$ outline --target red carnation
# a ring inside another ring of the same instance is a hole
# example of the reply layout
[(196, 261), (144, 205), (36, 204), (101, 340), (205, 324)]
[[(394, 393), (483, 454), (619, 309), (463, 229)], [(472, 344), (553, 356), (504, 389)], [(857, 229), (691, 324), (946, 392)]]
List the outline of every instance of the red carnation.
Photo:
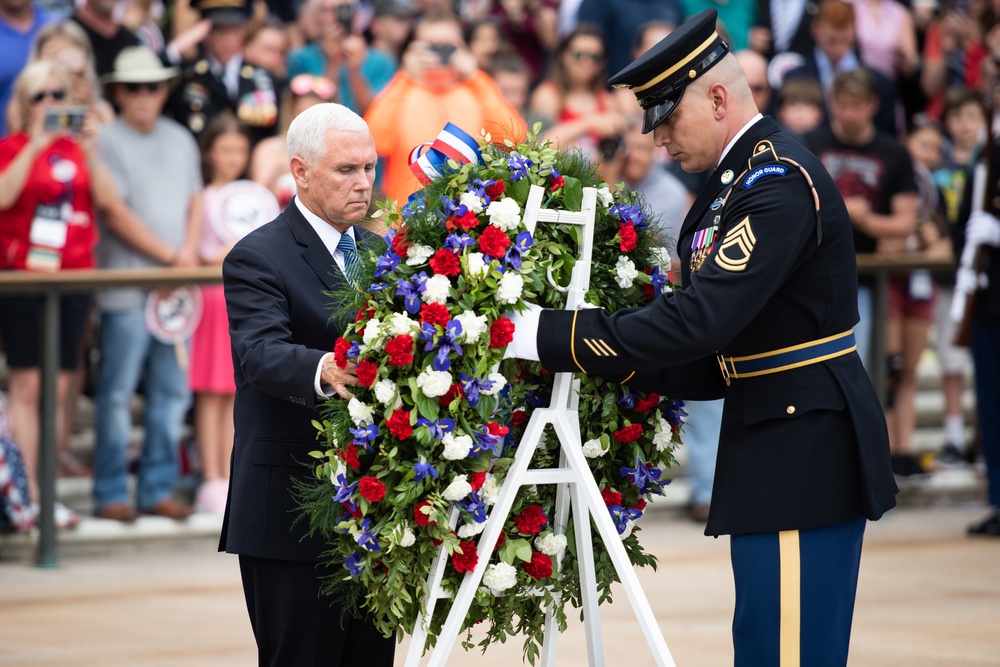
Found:
[(639, 498), (637, 502), (633, 505), (633, 509), (635, 509), (640, 511), (644, 511), (647, 505), (647, 501), (643, 498)]
[(622, 494), (609, 488), (605, 488), (601, 490), (601, 495), (607, 507), (611, 507), (616, 505), (621, 506), (622, 498)]
[(541, 506), (537, 504), (533, 504), (524, 508), (519, 514), (514, 516), (514, 521), (518, 529), (522, 534), (531, 535), (538, 534), (547, 523), (547, 520)]
[(362, 310), (363, 309), (358, 309), (355, 316), (354, 323), (358, 323), (362, 321), (365, 317), (366, 311)]
[(430, 500), (424, 500), (416, 505), (414, 508), (414, 522), (419, 526), (425, 527), (436, 522), (430, 519), (429, 514), (421, 510), (426, 507), (430, 511)]
[(485, 194), (492, 200), (494, 200), (504, 193), (505, 189), (505, 183), (501, 180), (497, 180), (485, 187)]
[(471, 487), (473, 491), (478, 491), (482, 486), (485, 481), (487, 474), (484, 470), (480, 472), (475, 472), (471, 473), (468, 480)]
[(534, 579), (543, 579), (551, 577), (553, 573), (553, 568), (551, 559), (548, 555), (538, 552), (532, 552), (531, 560), (523, 565), (525, 572)]
[(613, 435), (616, 440), (621, 443), (628, 443), (633, 442), (639, 438), (643, 432), (643, 428), (641, 424), (632, 424), (614, 432)]
[(552, 180), (552, 184), (549, 189), (549, 191), (554, 191), (564, 186), (565, 182), (564, 176), (560, 175)]
[(413, 338), (408, 334), (403, 334), (390, 339), (384, 348), (389, 356), (389, 364), (393, 366), (403, 366), (411, 364), (414, 360), (413, 351)]
[(410, 422), (410, 411), (403, 409), (398, 409), (393, 411), (391, 416), (387, 421), (387, 426), (391, 434), (401, 440), (405, 440), (412, 436), (413, 428)]
[(334, 356), (336, 365), (342, 369), (346, 369), (348, 361), (347, 358), (347, 353), (350, 347), (350, 345), (344, 338), (340, 337), (336, 340), (334, 347)]
[(642, 283), (641, 288), (642, 286), (643, 296), (648, 300), (653, 300), (656, 296), (655, 291), (652, 285), (648, 283)]
[(475, 568), (478, 561), (478, 556), (475, 543), (472, 541), (459, 542), (459, 547), (463, 553), (459, 553), (457, 549), (452, 555), (452, 565), (457, 573), (461, 573), (472, 572)]
[(526, 410), (514, 410), (511, 415), (511, 423), (516, 426), (524, 424), (528, 421), (528, 416)]
[(370, 387), (374, 382), (378, 374), (378, 367), (375, 363), (368, 359), (363, 359), (358, 363), (356, 371), (357, 377), (360, 385), (367, 387)]
[(447, 407), (457, 398), (463, 396), (463, 390), (461, 384), (456, 383), (451, 386), (447, 393), (439, 398), (439, 405), (443, 407)]
[(495, 422), (491, 422), (486, 425), (488, 430), (491, 435), (496, 436), (503, 437), (507, 435), (510, 430), (507, 426), (503, 426)]
[(338, 454), (352, 470), (357, 470), (360, 466), (360, 462), (358, 458), (358, 449), (356, 445), (350, 443), (346, 448), (339, 451)]
[(505, 533), (501, 532), (496, 543), (494, 547), (494, 552), (502, 546), (506, 541), (506, 537)]
[(371, 502), (377, 502), (384, 498), (386, 492), (386, 488), (383, 483), (373, 476), (365, 476), (360, 479), (359, 488), (361, 497)]
[(620, 240), (620, 249), (624, 252), (630, 252), (636, 248), (637, 242), (637, 235), (634, 226), (632, 222), (621, 223), (619, 236)]
[(409, 245), (404, 234), (402, 233), (397, 233), (392, 240), (392, 248), (394, 253), (402, 258), (406, 258)]
[(429, 303), (421, 305), (420, 314), (420, 321), (444, 327), (446, 327), (451, 318), (448, 308), (442, 304), (436, 303)]
[(429, 260), (429, 265), (436, 274), (440, 274), (448, 276), (454, 276), (459, 274), (461, 270), (458, 258), (456, 254), (450, 250), (443, 248), (437, 251)]
[(509, 319), (505, 317), (501, 317), (493, 321), (490, 327), (490, 348), (502, 348), (512, 341), (515, 328), (514, 323)]
[(655, 393), (650, 393), (645, 398), (641, 398), (636, 401), (635, 410), (637, 412), (645, 412), (657, 406), (660, 401), (660, 396)]
[(481, 233), (478, 240), (480, 249), (484, 254), (494, 258), (503, 258), (510, 244), (510, 239), (505, 232), (502, 231), (497, 227), (490, 225)]
[(472, 210), (467, 210), (466, 213), (460, 216), (454, 216), (449, 217), (445, 224), (447, 230), (452, 231), (456, 231), (460, 229), (467, 231), (474, 229), (479, 225), (479, 220), (476, 215)]

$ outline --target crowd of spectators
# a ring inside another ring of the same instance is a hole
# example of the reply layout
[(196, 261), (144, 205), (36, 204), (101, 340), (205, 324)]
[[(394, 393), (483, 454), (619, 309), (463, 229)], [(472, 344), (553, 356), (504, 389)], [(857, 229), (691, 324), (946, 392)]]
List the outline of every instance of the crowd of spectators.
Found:
[[(202, 199), (224, 183), (199, 169), (222, 144), (244, 157), (223, 180), (250, 179), (265, 186), (284, 207), (294, 194), (283, 133), (293, 118), (314, 103), (337, 101), (367, 118), (380, 155), (377, 189), (401, 204), (419, 186), (406, 161), (414, 146), (432, 140), (448, 121), (475, 135), (485, 128), (495, 140), (518, 139), (537, 122), (558, 148), (578, 149), (600, 164), (607, 181), (636, 187), (654, 207), (663, 241), (670, 244), (706, 175), (684, 173), (640, 131), (641, 111), (630, 91), (608, 89), (606, 79), (690, 17), (709, 6), (719, 10), (719, 28), (737, 53), (758, 106), (820, 156), (848, 203), (858, 253), (930, 252), (948, 256), (973, 160), (985, 135), (984, 103), (996, 74), (992, 57), (1000, 56), (1000, 0), (270, 0), (0, 0), (0, 270), (56, 271), (80, 267), (185, 266), (217, 263), (224, 244), (202, 252), (209, 213)], [(173, 499), (181, 425), (190, 403), (190, 380), (168, 347), (144, 334), (141, 292), (123, 291), (64, 297), (59, 400), (72, 405), (79, 389), (85, 340), (99, 351), (94, 493), (99, 516), (131, 522), (141, 511), (183, 519), (193, 509)], [(900, 476), (926, 472), (930, 460), (912, 455), (917, 361), (933, 336), (944, 375), (946, 441), (938, 460), (953, 463), (969, 458), (961, 400), (968, 353), (951, 345), (947, 317), (952, 278), (917, 272), (892, 280), (886, 359), (871, 359), (871, 289), (862, 278), (858, 340), (866, 364), (888, 364), (892, 370), (889, 414), (895, 470)], [(33, 297), (0, 298), (0, 338), (6, 355), (11, 423), (33, 481), (37, 467), (38, 299)], [(137, 390), (148, 397), (137, 509), (128, 504), (125, 482), (129, 400)], [(201, 471), (216, 491), (199, 495), (199, 509), (222, 512), (226, 467), (216, 446)], [(213, 419), (224, 422), (232, 404), (195, 386)], [(63, 445), (59, 464), (66, 475), (87, 470)], [(61, 507), (61, 526), (72, 526), (79, 518)], [(61, 443), (71, 424), (60, 420)]]

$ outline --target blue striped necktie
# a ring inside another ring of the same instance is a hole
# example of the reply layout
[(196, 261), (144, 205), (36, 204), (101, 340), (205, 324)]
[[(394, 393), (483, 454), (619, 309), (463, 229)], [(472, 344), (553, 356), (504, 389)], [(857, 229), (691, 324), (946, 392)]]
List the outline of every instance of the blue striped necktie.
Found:
[(344, 261), (344, 272), (352, 284), (357, 282), (357, 271), (359, 267), (359, 259), (353, 238), (348, 233), (343, 233), (340, 237), (337, 248), (342, 253)]

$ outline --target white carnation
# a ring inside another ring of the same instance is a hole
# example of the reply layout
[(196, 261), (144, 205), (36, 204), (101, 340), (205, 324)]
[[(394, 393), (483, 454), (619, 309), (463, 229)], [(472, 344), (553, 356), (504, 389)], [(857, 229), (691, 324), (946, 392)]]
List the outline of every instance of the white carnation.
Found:
[(608, 208), (613, 204), (613, 197), (608, 186), (606, 185), (597, 190), (597, 198), (599, 202), (603, 207)]
[(486, 275), (489, 271), (489, 265), (482, 253), (478, 252), (473, 252), (466, 255), (466, 266), (468, 275), (473, 278), (478, 278)]
[(372, 387), (377, 400), (384, 405), (388, 406), (395, 401), (397, 388), (396, 383), (389, 379), (381, 379)]
[(467, 435), (459, 435), (457, 436), (453, 433), (446, 433), (442, 439), (442, 443), (444, 447), (442, 456), (446, 459), (451, 460), (459, 460), (467, 458), (472, 448), (473, 442), (471, 437)]
[(487, 330), (487, 315), (478, 315), (471, 311), (464, 311), (455, 317), (461, 324), (466, 343), (475, 343)]
[(519, 301), (522, 294), (524, 281), (521, 275), (517, 273), (508, 271), (504, 273), (497, 290), (496, 296), (498, 301), (505, 304), (512, 304)]
[(615, 268), (615, 282), (622, 288), (628, 288), (632, 286), (634, 279), (638, 276), (638, 271), (632, 261), (628, 257), (620, 256), (617, 261)]
[(487, 587), (495, 594), (502, 592), (511, 588), (517, 584), (517, 571), (515, 567), (503, 562), (499, 562), (488, 566), (483, 576), (482, 583)]
[(472, 489), (465, 474), (456, 476), (446, 489), (442, 493), (443, 498), (449, 501), (455, 502), (463, 499), (471, 493)]
[(672, 447), (672, 431), (668, 422), (664, 419), (660, 419), (660, 423), (653, 437), (652, 442), (656, 447), (658, 452), (662, 452)]
[(425, 284), (426, 289), (421, 296), (422, 300), (426, 303), (431, 303), (446, 304), (451, 286), (448, 276), (441, 274), (437, 274), (427, 280)]
[(406, 335), (419, 328), (419, 325), (416, 321), (401, 313), (396, 313), (391, 315), (388, 321), (389, 330), (392, 336)]
[(553, 557), (560, 557), (563, 553), (567, 545), (567, 538), (563, 535), (552, 533), (548, 533), (535, 539), (535, 544), (539, 551), (544, 554)]
[(480, 523), (466, 523), (459, 527), (457, 533), (458, 537), (464, 539), (473, 537), (479, 534), (484, 530), (486, 524), (485, 521)]
[(500, 489), (494, 474), (488, 473), (483, 483), (478, 492), (480, 499), (487, 505), (493, 505), (497, 501)]
[(496, 395), (503, 389), (507, 382), (504, 375), (498, 372), (491, 372), (487, 379), (493, 383), (490, 389), (482, 392), (487, 395)]
[(415, 542), (415, 535), (408, 525), (404, 527), (402, 536), (398, 542), (399, 546), (406, 548), (412, 546)]
[(354, 397), (352, 397), (349, 402), (348, 408), (350, 416), (356, 426), (359, 426), (363, 423), (370, 423), (372, 420), (373, 408)]
[(516, 200), (510, 197), (506, 197), (499, 200), (493, 201), (486, 210), (486, 214), (489, 218), (490, 224), (504, 231), (516, 229), (521, 223), (520, 207)]
[(459, 205), (465, 205), (471, 212), (478, 214), (483, 210), (483, 204), (482, 200), (475, 192), (467, 191), (460, 196), (459, 201)]
[(597, 458), (602, 456), (608, 452), (608, 448), (603, 447), (601, 441), (598, 439), (592, 439), (584, 442), (582, 449), (583, 454), (588, 458)]
[(671, 253), (666, 247), (655, 247), (650, 249), (650, 256), (652, 264), (659, 267), (664, 272), (670, 271), (671, 267)]
[(381, 325), (381, 321), (377, 318), (372, 318), (366, 323), (363, 338), (363, 343), (368, 349), (375, 350), (379, 349), (379, 342), (382, 337), (380, 329)]
[(417, 385), (427, 397), (432, 398), (445, 395), (449, 390), (453, 382), (451, 374), (446, 371), (438, 371), (429, 369), (420, 373), (417, 378)]
[(407, 248), (407, 257), (405, 263), (410, 266), (417, 266), (427, 261), (434, 254), (435, 250), (430, 246), (415, 244)]

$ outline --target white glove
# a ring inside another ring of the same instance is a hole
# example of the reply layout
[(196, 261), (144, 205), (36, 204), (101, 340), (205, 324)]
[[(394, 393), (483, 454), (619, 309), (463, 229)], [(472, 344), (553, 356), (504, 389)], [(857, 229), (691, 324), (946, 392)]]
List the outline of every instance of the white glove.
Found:
[(987, 245), (990, 246), (1000, 246), (1000, 221), (997, 217), (982, 211), (972, 213), (968, 221), (965, 232), (967, 244), (975, 246)]
[(527, 303), (527, 309), (522, 312), (508, 311), (505, 315), (514, 324), (515, 328), (512, 341), (507, 346), (504, 352), (503, 358), (518, 358), (527, 360), (538, 361), (539, 357), (537, 345), (537, 337), (540, 315), (543, 309), (536, 304)]

